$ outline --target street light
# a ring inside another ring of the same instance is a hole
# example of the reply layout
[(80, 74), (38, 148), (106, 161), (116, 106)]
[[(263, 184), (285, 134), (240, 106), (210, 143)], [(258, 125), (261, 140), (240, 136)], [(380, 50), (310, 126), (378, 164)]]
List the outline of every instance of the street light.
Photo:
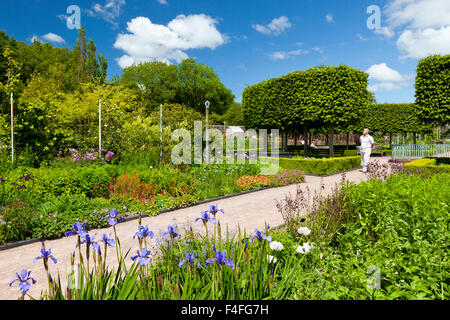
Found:
[(210, 103), (208, 100), (205, 102), (206, 124), (206, 150), (205, 148), (206, 154), (206, 161), (208, 165), (209, 163), (209, 136), (208, 127), (208, 123), (209, 109)]

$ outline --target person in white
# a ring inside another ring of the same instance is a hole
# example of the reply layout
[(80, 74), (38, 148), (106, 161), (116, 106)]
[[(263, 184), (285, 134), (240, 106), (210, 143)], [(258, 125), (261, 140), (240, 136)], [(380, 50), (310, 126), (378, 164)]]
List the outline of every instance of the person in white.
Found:
[(360, 148), (360, 152), (363, 165), (363, 169), (362, 170), (363, 172), (367, 172), (367, 168), (369, 161), (372, 148), (374, 148), (374, 141), (373, 137), (369, 135), (369, 129), (365, 128), (363, 132), (363, 135), (361, 135), (360, 140), (361, 144)]

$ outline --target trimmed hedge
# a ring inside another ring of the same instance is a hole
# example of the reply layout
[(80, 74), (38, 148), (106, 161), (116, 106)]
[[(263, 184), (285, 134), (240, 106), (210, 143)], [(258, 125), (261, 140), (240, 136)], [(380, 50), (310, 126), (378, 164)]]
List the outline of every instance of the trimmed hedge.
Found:
[(304, 71), (296, 71), (282, 77), (267, 80), (248, 87), (244, 90), (242, 100), (242, 110), (246, 127), (271, 129), (278, 128), (284, 131), (297, 131), (305, 125), (310, 128), (329, 128), (333, 125), (335, 129), (346, 127), (359, 120), (369, 103), (369, 93), (367, 89), (367, 82), (368, 74), (364, 72), (345, 65), (335, 67), (327, 66), (310, 68)]
[(351, 157), (343, 157), (333, 158), (317, 159), (313, 159), (279, 158), (279, 165), (284, 169), (295, 169), (302, 170), (306, 174), (311, 174), (326, 175), (357, 168), (361, 167), (361, 158), (358, 156)]
[(419, 116), (424, 120), (431, 123), (438, 123), (443, 124), (450, 123), (450, 55), (440, 56), (442, 55), (433, 55), (419, 61), (417, 68), (417, 73), (415, 87), (415, 93)]
[(344, 157), (352, 157), (357, 156), (357, 152), (359, 151), (355, 150), (345, 150), (343, 154)]
[(450, 173), (450, 165), (436, 165), (436, 159), (428, 158), (424, 158), (416, 160), (415, 160), (411, 162), (404, 164), (404, 168), (409, 171), (414, 171), (419, 170), (425, 173), (435, 174), (442, 173)]
[(385, 103), (383, 104), (375, 104), (371, 105), (367, 108), (361, 121), (361, 128), (366, 127), (373, 131), (380, 131), (386, 134), (406, 133), (410, 132), (415, 133), (427, 133), (431, 132), (433, 128), (432, 126), (421, 121), (419, 117), (419, 107), (414, 103), (397, 103), (391, 104)]

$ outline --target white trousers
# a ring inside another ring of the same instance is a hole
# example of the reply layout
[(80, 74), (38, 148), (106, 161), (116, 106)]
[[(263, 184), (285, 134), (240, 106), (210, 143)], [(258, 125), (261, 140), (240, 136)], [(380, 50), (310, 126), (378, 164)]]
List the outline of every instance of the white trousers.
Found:
[(370, 159), (371, 149), (366, 149), (364, 150), (360, 150), (361, 157), (363, 166), (363, 171), (367, 171), (367, 167)]

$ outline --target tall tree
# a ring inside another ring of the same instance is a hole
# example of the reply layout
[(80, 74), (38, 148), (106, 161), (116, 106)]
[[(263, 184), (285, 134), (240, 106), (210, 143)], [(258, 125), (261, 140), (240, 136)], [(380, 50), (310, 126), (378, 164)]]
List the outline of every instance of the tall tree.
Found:
[(152, 62), (146, 62), (131, 66), (124, 69), (122, 75), (120, 82), (127, 87), (138, 89), (145, 105), (147, 105), (150, 110), (159, 105), (159, 104), (170, 103), (174, 100), (176, 94), (177, 82), (177, 67), (174, 65), (169, 65), (163, 62), (154, 61)]
[(219, 78), (214, 72), (212, 68), (200, 63), (196, 63), (195, 59), (185, 59), (178, 65), (177, 72), (177, 80), (178, 84), (177, 91), (177, 101), (203, 113), (205, 112), (205, 106), (204, 104), (206, 100), (210, 101), (210, 111), (219, 114), (223, 114), (234, 100), (234, 96), (230, 90), (226, 88)]

